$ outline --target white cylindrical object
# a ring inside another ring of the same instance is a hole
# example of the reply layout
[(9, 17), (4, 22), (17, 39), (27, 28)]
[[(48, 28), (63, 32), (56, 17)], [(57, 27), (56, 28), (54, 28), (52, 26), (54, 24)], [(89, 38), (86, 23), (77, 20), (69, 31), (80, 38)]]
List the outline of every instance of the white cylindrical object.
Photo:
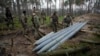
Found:
[(45, 51), (51, 47), (59, 41), (60, 41), (60, 38), (61, 40), (64, 36), (69, 34), (74, 30), (80, 25), (82, 24), (79, 23), (78, 25), (72, 28), (67, 32), (64, 34), (63, 34), (53, 41), (44, 46), (41, 50), (36, 53), (40, 53), (44, 51)]
[(54, 36), (61, 33), (62, 32), (68, 28), (64, 28), (66, 29), (63, 29), (53, 34), (52, 33), (52, 32), (49, 34), (43, 37), (34, 43), (34, 45), (37, 45), (47, 40), (48, 39), (50, 39)]
[(37, 44), (39, 44), (44, 41), (48, 39), (50, 36), (54, 34), (54, 32), (52, 32), (50, 33), (45, 36), (44, 36), (35, 42), (34, 45)]
[(57, 38), (65, 33), (67, 32), (65, 31), (71, 30), (69, 29), (76, 27), (74, 26), (78, 24), (79, 23), (75, 23), (74, 25), (67, 28), (62, 32), (58, 33), (60, 34), (56, 33), (58, 35), (51, 36), (51, 38), (41, 43), (40, 45), (36, 46), (37, 47), (32, 50), (33, 51), (35, 51), (43, 47), (49, 43)]
[(64, 42), (71, 37), (83, 27), (87, 22), (84, 23), (71, 33), (60, 41), (48, 50), (49, 51), (51, 51), (57, 48), (60, 44)]

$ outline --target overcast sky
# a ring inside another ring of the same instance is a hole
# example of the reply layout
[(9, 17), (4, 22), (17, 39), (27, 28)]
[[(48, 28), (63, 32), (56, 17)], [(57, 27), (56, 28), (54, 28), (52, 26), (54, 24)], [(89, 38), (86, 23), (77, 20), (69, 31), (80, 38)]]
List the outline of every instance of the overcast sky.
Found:
[[(54, 8), (55, 4), (57, 9), (61, 8), (62, 2), (63, 0), (57, 0), (57, 2), (55, 3), (54, 0), (52, 0), (52, 8)], [(47, 8), (47, 3), (46, 0), (42, 0), (43, 2), (41, 2), (42, 8)], [(84, 9), (86, 8), (86, 5), (88, 5), (89, 4), (89, 2), (85, 2), (85, 5), (83, 5)], [(77, 6), (75, 4), (73, 6), (74, 9), (80, 8), (80, 6)], [(95, 2), (96, 2), (96, 0), (92, 0), (93, 3), (91, 4), (92, 5), (92, 8)], [(69, 6), (65, 7), (68, 8)], [(65, 0), (64, 0), (65, 1)]]
[[(62, 4), (62, 2), (63, 0), (56, 0), (56, 4), (54, 0), (52, 0), (51, 6), (52, 5), (51, 7), (54, 8), (55, 8), (56, 5), (56, 9), (57, 9), (61, 8)], [(46, 1), (48, 0), (40, 0), (41, 4), (42, 9), (43, 8), (47, 8), (47, 2)], [(86, 8), (89, 3), (90, 2), (85, 2), (85, 3), (83, 6), (85, 10)], [(73, 8), (74, 9), (78, 9), (82, 6), (76, 6), (74, 3)], [(93, 6), (96, 1), (97, 0), (92, 0), (93, 3), (91, 4), (92, 6), (90, 7), (94, 7)], [(32, 5), (30, 4), (27, 6), (32, 9)], [(67, 8), (69, 8), (69, 6), (64, 7)], [(49, 6), (50, 7), (50, 3)], [(67, 0), (64, 0), (65, 1)]]

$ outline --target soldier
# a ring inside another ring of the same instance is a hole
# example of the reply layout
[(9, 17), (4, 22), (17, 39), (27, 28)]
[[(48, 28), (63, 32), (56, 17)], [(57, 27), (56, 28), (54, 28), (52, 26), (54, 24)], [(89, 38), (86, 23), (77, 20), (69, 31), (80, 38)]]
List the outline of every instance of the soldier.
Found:
[(32, 23), (36, 31), (38, 31), (40, 25), (39, 22), (39, 18), (37, 14), (38, 13), (33, 13), (32, 16)]
[(55, 11), (51, 17), (51, 21), (54, 33), (55, 32), (57, 32), (57, 27), (58, 21), (58, 17)]
[(72, 18), (68, 12), (68, 15), (65, 16), (62, 23), (63, 23), (64, 27), (64, 28), (70, 26), (72, 23)]
[(41, 20), (42, 24), (44, 24), (46, 20), (46, 12), (45, 14), (44, 9), (41, 13)]
[(33, 11), (34, 14), (36, 10), (36, 9), (34, 6)]
[(24, 33), (28, 32), (27, 31), (27, 26), (28, 28), (27, 23), (27, 18), (26, 11), (23, 11), (22, 18), (21, 17), (21, 22), (25, 32)]
[(9, 7), (6, 7), (6, 11), (5, 15), (6, 17), (5, 21), (6, 21), (7, 28), (10, 28), (10, 23), (12, 26), (11, 28), (14, 29), (14, 24), (12, 15), (10, 10)]

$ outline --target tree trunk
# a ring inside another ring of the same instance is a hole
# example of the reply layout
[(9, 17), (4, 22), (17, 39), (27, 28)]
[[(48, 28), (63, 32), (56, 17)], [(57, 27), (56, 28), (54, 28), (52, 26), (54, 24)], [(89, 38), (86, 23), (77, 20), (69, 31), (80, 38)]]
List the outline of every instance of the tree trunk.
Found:
[(85, 39), (81, 39), (80, 42), (87, 43), (91, 44), (100, 45), (100, 42), (98, 41), (89, 40)]
[(89, 0), (88, 9), (88, 14), (90, 11), (90, 6), (89, 8), (90, 4), (90, 0)]
[(82, 13), (85, 14), (84, 11), (84, 5), (82, 3), (82, 9), (83, 9)]
[(55, 1), (55, 12), (57, 8), (56, 7), (56, 0)]
[(47, 55), (54, 56), (64, 56), (68, 54), (78, 53), (84, 51), (85, 52), (90, 50), (91, 49), (87, 46), (83, 46), (85, 47), (80, 47), (67, 49), (58, 50), (49, 52), (44, 53), (40, 53), (39, 56), (49, 56)]
[(51, 2), (50, 4), (50, 16), (52, 11), (51, 6)]
[(72, 16), (72, 0), (69, 0), (69, 12)]
[(16, 0), (17, 2), (17, 9), (18, 13), (19, 21), (21, 21), (21, 13), (20, 4), (20, 0)]
[(25, 0), (21, 3), (23, 3), (23, 7), (24, 9), (27, 13), (27, 15), (28, 13), (29, 15), (28, 10), (27, 0)]
[(48, 11), (48, 2), (49, 4), (48, 0), (47, 1), (47, 16), (49, 14)]
[(13, 14), (17, 15), (16, 14), (16, 6), (14, 0), (13, 1)]
[(9, 4), (9, 6), (11, 13), (13, 10), (12, 9), (12, 4), (13, 6), (12, 2), (14, 1), (10, 0), (8, 6)]
[(63, 1), (62, 4), (63, 2), (62, 7), (62, 17), (64, 14), (64, 0), (61, 1)]
[(27, 14), (29, 15), (28, 7), (27, 0), (25, 0), (26, 8)]
[(38, 5), (36, 0), (35, 1), (37, 11), (38, 9)]
[[(73, 14), (75, 17), (76, 15), (76, 10), (75, 10)], [(74, 0), (74, 4), (76, 4), (76, 0)], [(76, 8), (76, 6), (74, 7)]]
[[(41, 7), (41, 3), (40, 6), (40, 12), (42, 8)], [(40, 2), (42, 1), (40, 0), (39, 0)]]

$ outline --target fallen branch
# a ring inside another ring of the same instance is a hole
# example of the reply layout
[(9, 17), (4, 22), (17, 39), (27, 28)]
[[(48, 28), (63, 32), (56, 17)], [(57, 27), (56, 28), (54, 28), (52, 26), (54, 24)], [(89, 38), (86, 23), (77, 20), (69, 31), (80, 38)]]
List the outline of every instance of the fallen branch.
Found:
[(71, 54), (81, 52), (90, 50), (91, 49), (87, 46), (83, 47), (80, 47), (76, 48), (66, 49), (58, 50), (49, 52), (37, 54), (40, 56), (57, 56), (67, 54)]
[(42, 36), (46, 35), (46, 34), (39, 30), (38, 32), (40, 36)]
[(11, 47), (12, 49), (14, 45), (14, 41), (12, 37), (11, 39)]
[(46, 34), (40, 31), (39, 31), (43, 36), (46, 35)]
[(90, 40), (82, 39), (81, 38), (80, 42), (87, 43), (91, 44), (100, 45), (100, 42)]
[(84, 32), (94, 34), (95, 32), (94, 31), (82, 30), (80, 31)]
[(30, 38), (29, 36), (25, 35), (24, 36), (29, 42), (33, 44), (33, 42)]
[(7, 36), (12, 35), (21, 34), (22, 33), (21, 29), (20, 31), (17, 31), (8, 33), (4, 33), (0, 34), (0, 36)]

